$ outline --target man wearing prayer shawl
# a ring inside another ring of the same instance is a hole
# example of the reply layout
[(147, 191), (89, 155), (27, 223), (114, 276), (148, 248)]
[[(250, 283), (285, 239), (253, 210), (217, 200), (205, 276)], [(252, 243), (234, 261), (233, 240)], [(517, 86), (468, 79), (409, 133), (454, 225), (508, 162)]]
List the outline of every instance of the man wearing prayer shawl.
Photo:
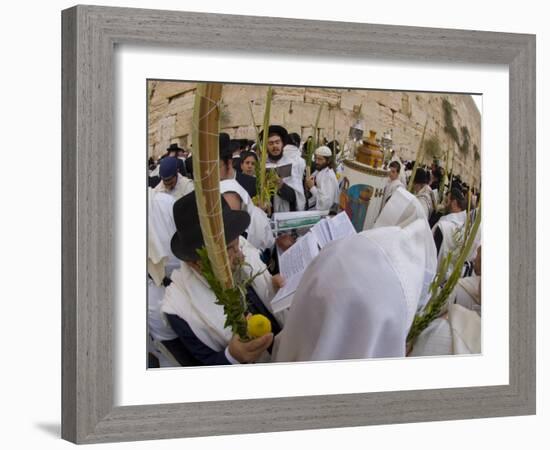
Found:
[(241, 235), (251, 222), (247, 212), (231, 210), (225, 201), (221, 197), (225, 239), (227, 244), (229, 260), (236, 276), (245, 279), (261, 271), (246, 292), (249, 312), (253, 314), (262, 314), (270, 320), (273, 332), (244, 343), (226, 327), (223, 306), (216, 304), (216, 298), (202, 274), (197, 250), (204, 246), (194, 191), (174, 203), (173, 213), (177, 232), (172, 237), (170, 246), (173, 254), (182, 261), (180, 267), (171, 274), (172, 283), (166, 290), (161, 309), (182, 343), (194, 358), (193, 365), (213, 365), (247, 363), (270, 358), (265, 351), (270, 347), (274, 335), (280, 331), (280, 326), (268, 306), (275, 292), (271, 276), (260, 259), (259, 254)]
[(148, 236), (147, 269), (148, 275), (147, 304), (148, 352), (154, 355), (158, 361), (158, 367), (172, 367), (178, 365), (185, 365), (190, 358), (187, 351), (180, 342), (176, 334), (163, 318), (161, 311), (161, 302), (165, 292), (165, 287), (171, 283), (170, 275), (179, 265), (179, 261), (172, 253), (170, 247), (170, 240), (176, 230), (172, 212), (173, 205), (175, 200), (171, 195), (164, 193), (157, 193), (149, 188), (148, 197)]
[(401, 164), (397, 161), (392, 161), (389, 165), (390, 171), (388, 175), (388, 181), (384, 189), (383, 197), (381, 205), (381, 210), (391, 197), (395, 191), (399, 187), (405, 187), (400, 178)]
[(424, 331), (419, 335), (409, 356), (428, 356), (445, 355), (468, 354), (477, 354), (481, 353), (481, 317), (474, 311), (470, 310), (459, 304), (451, 304), (446, 315), (432, 321)]
[[(446, 209), (448, 213), (439, 219), (432, 229), (436, 246), (438, 253), (438, 265), (441, 265), (443, 261), (449, 253), (458, 249), (461, 242), (459, 238), (459, 234), (464, 232), (464, 228), (466, 220), (466, 200), (460, 189), (454, 188), (447, 194), (446, 201)], [(474, 257), (480, 242), (480, 227), (470, 254), (465, 261), (472, 260)], [(453, 269), (453, 264), (450, 264), (446, 277), (450, 276)]]
[(473, 263), (474, 269), (474, 275), (463, 277), (459, 279), (457, 284), (449, 297), (448, 304), (458, 304), (469, 310), (475, 311), (479, 315), (481, 315), (481, 246), (479, 246), (477, 252), (476, 257)]
[[(280, 362), (374, 358), (383, 357), (404, 357), (406, 352), (406, 338), (420, 301), (427, 297), (436, 267), (436, 252), (429, 226), (414, 196), (403, 189), (402, 198), (407, 214), (400, 212), (392, 217), (386, 212), (383, 224), (378, 224), (372, 229), (330, 243), (323, 248), (304, 273), (287, 316), (284, 330), (277, 336), (272, 360)], [(391, 210), (391, 203), (398, 200), (395, 194), (388, 203)]]
[(334, 204), (339, 202), (339, 187), (335, 172), (331, 167), (332, 153), (331, 149), (326, 146), (321, 146), (315, 150), (315, 170), (309, 179), (306, 180), (306, 186), (311, 194), (311, 198), (308, 199), (308, 203), (309, 209), (314, 209), (322, 211), (329, 210)]
[(162, 192), (170, 194), (176, 200), (182, 197), (194, 190), (193, 181), (181, 175), (178, 171), (178, 163), (179, 159), (175, 157), (166, 157), (161, 160), (160, 165), (159, 173), (161, 181), (154, 189), (155, 192)]
[(256, 194), (256, 181), (255, 177), (236, 171), (234, 167), (234, 163), (233, 152), (236, 140), (232, 145), (229, 135), (226, 133), (219, 133), (219, 149), (220, 171), (220, 180), (235, 179), (246, 191), (250, 197), (254, 197)]
[[(273, 212), (302, 211), (305, 207), (305, 197), (303, 187), (304, 165), (296, 163), (295, 157), (284, 153), (283, 149), (288, 142), (288, 132), (284, 127), (276, 125), (271, 125), (268, 130), (267, 153), (267, 161), (266, 168), (268, 169), (280, 167), (288, 165), (292, 165), (291, 172), (289, 176), (280, 179), (277, 191), (272, 200), (273, 204)], [(263, 130), (259, 135), (263, 137)]]
[(429, 184), (430, 178), (430, 173), (420, 167), (415, 174), (413, 183), (413, 187), (416, 197), (418, 198), (422, 205), (426, 214), (426, 217), (429, 219), (431, 215), (438, 203), (436, 194), (431, 188)]
[(284, 146), (283, 150), (283, 154), (293, 160), (293, 164), (298, 164), (297, 173), (304, 174), (306, 165), (305, 161), (302, 157), (302, 153), (300, 147), (300, 136), (296, 133), (290, 133), (288, 136), (288, 143)]

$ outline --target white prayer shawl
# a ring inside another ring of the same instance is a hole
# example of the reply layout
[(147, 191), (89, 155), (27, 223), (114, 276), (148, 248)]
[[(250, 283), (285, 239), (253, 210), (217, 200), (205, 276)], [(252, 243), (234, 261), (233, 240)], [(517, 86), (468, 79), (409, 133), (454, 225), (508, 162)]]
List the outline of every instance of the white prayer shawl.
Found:
[(330, 209), (334, 203), (339, 203), (339, 185), (333, 169), (326, 167), (319, 172), (315, 171), (312, 175), (315, 179), (315, 186), (312, 187), (310, 191), (312, 196), (309, 200), (309, 204), (310, 208), (316, 207), (314, 208), (317, 210), (325, 211)]
[(185, 320), (199, 340), (215, 351), (221, 351), (225, 349), (232, 337), (231, 328), (224, 328), (225, 318), (222, 306), (215, 304), (216, 298), (203, 277), (197, 272), (184, 262), (182, 262), (179, 269), (173, 271), (171, 276), (172, 282), (166, 289), (161, 308), (162, 313), (176, 315)]
[(171, 195), (161, 192), (157, 192), (149, 187), (148, 194), (148, 237), (147, 241), (148, 249), (148, 271), (157, 286), (160, 286), (164, 277), (169, 274), (166, 271), (167, 265), (172, 269), (178, 266), (179, 262), (173, 254), (170, 247), (170, 242), (172, 237), (176, 231), (172, 210), (175, 200)]
[(161, 303), (165, 293), (165, 288), (162, 286), (158, 286), (149, 278), (147, 286), (148, 288), (147, 307), (148, 311), (147, 322), (148, 332), (155, 341), (159, 341), (172, 340), (177, 338), (177, 334), (172, 329), (166, 322), (162, 313), (161, 312)]
[[(271, 166), (277, 167), (292, 164), (291, 175), (282, 179), (284, 183), (295, 191), (296, 199), (296, 208), (299, 212), (305, 209), (305, 196), (303, 188), (303, 180), (305, 165), (300, 162), (295, 157), (286, 155), (284, 153), (281, 159), (277, 161), (267, 161)], [(274, 212), (286, 212), (290, 211), (290, 206), (288, 202), (276, 194), (274, 195)]]
[(476, 312), (469, 310), (458, 304), (451, 304), (449, 308), (447, 319), (442, 318), (436, 319), (420, 334), (409, 356), (427, 356), (446, 355), (469, 354), (477, 354), (481, 353), (481, 318)]
[(368, 230), (352, 236), (332, 242), (324, 247), (306, 270), (296, 293), (283, 330), (276, 338), (273, 355), (274, 361), (299, 361), (353, 359), (405, 356), (406, 337), (417, 308), (417, 303), (422, 293), (426, 270), (434, 271), (435, 267), (435, 255), (432, 261), (426, 261), (426, 236), (432, 239), (425, 220), (416, 220), (405, 228), (387, 227)]
[(160, 164), (157, 164), (155, 168), (151, 171), (149, 173), (149, 177), (152, 177), (159, 176)]
[(394, 193), (384, 208), (374, 224), (373, 228), (397, 226), (404, 229), (414, 222), (419, 220), (423, 225), (423, 234), (418, 250), (424, 252), (423, 258), (426, 263), (422, 290), (417, 300), (417, 310), (423, 309), (429, 299), (429, 288), (436, 274), (437, 262), (437, 252), (431, 231), (423, 209), (418, 200), (414, 195), (401, 186), (396, 189)]
[(400, 181), (400, 179), (393, 180), (393, 181), (388, 179), (388, 181), (384, 188), (384, 191), (381, 205), (381, 209), (383, 209), (385, 204), (386, 204), (398, 187), (403, 187), (404, 189), (405, 185)]
[(429, 185), (424, 185), (416, 194), (416, 196), (420, 202), (425, 212), (427, 217), (429, 218), (434, 209), (438, 202), (436, 194)]
[[(186, 321), (198, 339), (215, 351), (221, 351), (225, 349), (232, 337), (231, 328), (224, 328), (225, 318), (223, 306), (215, 304), (216, 299), (203, 276), (183, 261), (179, 269), (172, 271), (172, 283), (166, 290), (161, 309), (163, 313), (176, 315)], [(240, 246), (245, 256), (245, 261), (252, 267), (244, 268), (249, 274), (252, 268), (253, 273), (266, 270), (261, 276), (257, 277), (252, 286), (266, 307), (270, 308), (270, 302), (273, 295), (273, 288), (271, 282), (271, 277), (260, 260), (256, 250), (248, 244), (244, 238), (240, 237)]]
[(243, 266), (243, 276), (249, 278), (253, 273), (257, 273), (260, 269), (262, 271), (261, 275), (257, 276), (252, 283), (252, 287), (267, 308), (274, 316), (282, 327), (286, 312), (274, 313), (272, 308), (271, 301), (276, 292), (272, 282), (272, 276), (260, 258), (260, 254), (257, 249), (248, 240), (241, 237), (240, 240), (240, 247), (246, 262), (251, 266)]
[(449, 304), (458, 304), (469, 310), (475, 311), (479, 315), (481, 315), (481, 306), (480, 285), (481, 277), (476, 275), (468, 277), (460, 278), (449, 298)]
[(399, 180), (404, 185), (402, 186), (406, 186), (407, 182), (407, 176), (405, 170), (405, 166), (399, 157), (394, 152), (394, 154), (390, 162), (397, 161), (400, 165)]
[(243, 187), (235, 180), (230, 179), (220, 181), (220, 190), (222, 194), (228, 192), (234, 192), (240, 196), (245, 209), (250, 216), (250, 224), (246, 231), (247, 233), (247, 241), (253, 246), (262, 251), (268, 248), (273, 248), (275, 241), (269, 219), (264, 211), (254, 205), (249, 195)]
[(297, 147), (295, 145), (289, 144), (283, 148), (283, 154), (296, 161), (303, 164), (305, 170), (305, 162), (303, 158), (301, 156), (301, 150)]
[[(451, 213), (444, 216), (436, 223), (432, 229), (434, 233), (437, 227), (439, 227), (443, 237), (438, 256), (438, 268), (448, 254), (448, 253), (457, 249), (458, 242), (457, 241), (457, 233), (464, 227), (466, 218), (466, 211), (462, 211), (455, 213)], [(450, 264), (446, 276), (447, 279), (453, 271), (453, 264)]]
[(403, 185), (398, 185), (388, 202), (384, 206), (374, 225), (375, 228), (386, 226), (397, 226), (404, 227), (415, 220), (420, 218), (427, 220), (424, 209), (416, 197), (405, 189)]
[(167, 190), (162, 180), (154, 189), (155, 192), (162, 192), (167, 193), (174, 197), (175, 201), (182, 197), (194, 190), (194, 186), (193, 181), (185, 177), (178, 173), (177, 176), (177, 182), (174, 188), (170, 191)]

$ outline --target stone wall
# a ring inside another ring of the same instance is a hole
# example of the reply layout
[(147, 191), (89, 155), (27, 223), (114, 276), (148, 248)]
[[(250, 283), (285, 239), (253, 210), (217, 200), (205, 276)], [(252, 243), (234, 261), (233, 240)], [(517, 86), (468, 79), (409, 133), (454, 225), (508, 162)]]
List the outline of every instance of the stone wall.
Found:
[[(321, 104), (324, 104), (319, 123), (321, 138), (325, 137), (330, 141), (334, 136), (342, 145), (347, 138), (350, 127), (359, 119), (363, 121), (366, 135), (371, 130), (375, 130), (380, 138), (384, 131), (392, 130), (394, 148), (402, 159), (415, 160), (424, 125), (427, 119), (426, 138), (438, 143), (444, 160), (448, 149), (454, 153), (454, 172), (460, 174), (464, 180), (479, 185), (480, 175), (480, 160), (474, 155), (481, 153), (481, 122), (480, 113), (469, 95), (326, 88), (300, 87), (281, 87), (275, 86), (273, 92), (271, 123), (283, 125), (290, 132), (297, 132), (304, 139), (313, 134), (313, 127)], [(196, 83), (179, 82), (150, 81), (148, 87), (148, 156), (159, 157), (172, 142), (186, 148), (191, 147), (192, 119)], [(220, 121), (222, 131), (229, 133), (232, 138), (257, 139), (250, 114), (250, 104), (257, 125), (262, 124), (265, 105), (266, 86), (225, 84), (223, 89)], [(447, 99), (453, 108), (453, 121), (462, 144), (461, 128), (466, 127), (470, 136), (470, 145), (467, 153), (463, 152), (445, 130), (443, 99)], [(428, 155), (425, 162), (432, 160)]]

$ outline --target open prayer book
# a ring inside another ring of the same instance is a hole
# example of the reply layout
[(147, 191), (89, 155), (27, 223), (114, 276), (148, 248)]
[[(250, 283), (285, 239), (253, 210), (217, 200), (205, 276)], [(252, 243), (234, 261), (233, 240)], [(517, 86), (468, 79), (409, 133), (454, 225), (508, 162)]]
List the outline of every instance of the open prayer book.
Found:
[(276, 166), (275, 164), (271, 163), (266, 163), (266, 170), (274, 170), (280, 178), (285, 178), (291, 176), (292, 170), (292, 164), (287, 164), (280, 166)]
[(325, 218), (312, 227), (308, 233), (298, 239), (296, 243), (279, 256), (279, 262), (280, 273), (285, 280), (285, 285), (280, 289), (272, 300), (271, 304), (274, 312), (279, 312), (291, 306), (294, 293), (297, 289), (303, 274), (308, 266), (319, 253), (322, 248), (330, 242), (355, 234), (356, 232), (346, 212), (342, 212), (331, 218)]

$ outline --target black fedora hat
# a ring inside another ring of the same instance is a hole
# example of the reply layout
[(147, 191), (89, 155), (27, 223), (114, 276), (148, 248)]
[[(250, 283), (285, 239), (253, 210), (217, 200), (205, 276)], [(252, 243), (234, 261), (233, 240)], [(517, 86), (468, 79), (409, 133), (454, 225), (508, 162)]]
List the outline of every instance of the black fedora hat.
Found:
[[(268, 136), (275, 134), (279, 136), (283, 142), (283, 145), (286, 145), (288, 142), (288, 131), (283, 127), (279, 125), (270, 125), (268, 129)], [(262, 130), (259, 135), (261, 140), (263, 137), (263, 130)]]
[(173, 143), (165, 150), (169, 153), (175, 151), (185, 151), (185, 150), (179, 147), (177, 143)]
[[(195, 192), (191, 192), (174, 203), (173, 210), (173, 214), (176, 227), (176, 231), (171, 240), (171, 249), (174, 255), (179, 259), (185, 261), (195, 261), (200, 258), (196, 251), (205, 245), (199, 219)], [(224, 231), (226, 243), (231, 242), (243, 233), (250, 224), (250, 217), (248, 213), (244, 211), (231, 210), (228, 205), (222, 197), (220, 197), (222, 202), (222, 214), (224, 225)]]

